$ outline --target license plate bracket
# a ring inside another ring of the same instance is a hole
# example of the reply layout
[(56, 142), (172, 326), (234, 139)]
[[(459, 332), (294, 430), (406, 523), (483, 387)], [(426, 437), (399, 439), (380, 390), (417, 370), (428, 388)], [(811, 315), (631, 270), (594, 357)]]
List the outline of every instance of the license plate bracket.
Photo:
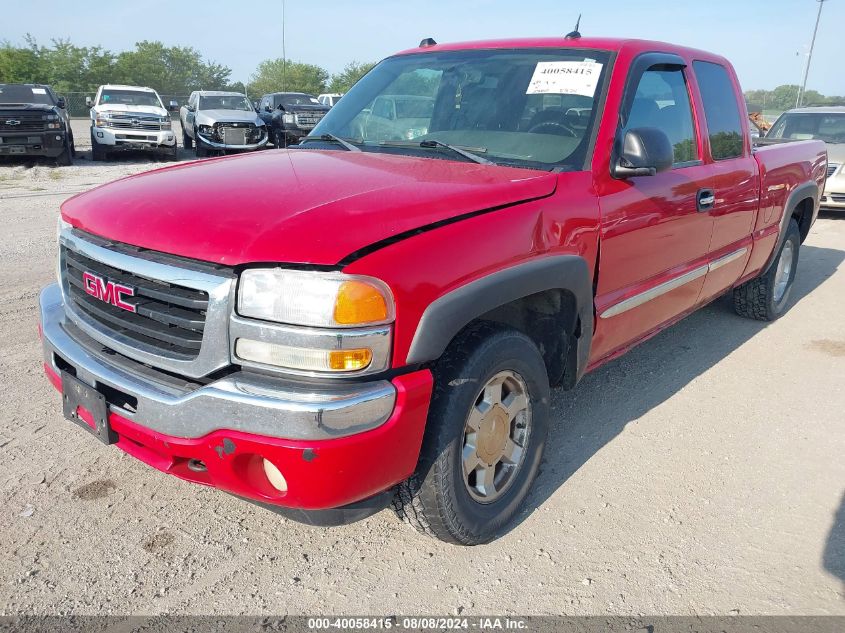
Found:
[[(107, 445), (117, 442), (118, 436), (110, 427), (108, 419), (108, 404), (104, 395), (66, 371), (61, 371), (62, 382), (63, 410), (65, 418), (96, 436), (102, 442)], [(79, 414), (79, 407), (84, 408), (92, 417), (96, 428), (92, 428)]]
[(26, 147), (23, 145), (10, 145), (9, 150), (11, 154), (22, 154), (26, 153)]

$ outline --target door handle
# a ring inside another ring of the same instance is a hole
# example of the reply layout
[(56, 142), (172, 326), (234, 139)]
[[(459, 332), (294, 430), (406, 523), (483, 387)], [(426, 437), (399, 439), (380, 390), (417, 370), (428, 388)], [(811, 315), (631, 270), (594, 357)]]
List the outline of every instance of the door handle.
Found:
[(702, 189), (697, 192), (696, 201), (697, 199), (697, 211), (701, 212), (705, 212), (713, 208), (716, 200), (714, 191), (710, 189)]

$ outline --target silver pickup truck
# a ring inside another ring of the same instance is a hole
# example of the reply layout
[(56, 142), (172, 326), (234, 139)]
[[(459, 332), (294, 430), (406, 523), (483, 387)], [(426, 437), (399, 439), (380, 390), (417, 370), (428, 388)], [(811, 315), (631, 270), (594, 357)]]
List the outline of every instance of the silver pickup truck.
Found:
[(204, 157), (210, 152), (248, 151), (258, 149), (266, 145), (268, 141), (266, 126), (245, 96), (241, 93), (224, 91), (194, 91), (189, 98), (188, 104), (181, 107), (180, 112), (184, 148), (189, 149), (194, 146), (197, 157)]

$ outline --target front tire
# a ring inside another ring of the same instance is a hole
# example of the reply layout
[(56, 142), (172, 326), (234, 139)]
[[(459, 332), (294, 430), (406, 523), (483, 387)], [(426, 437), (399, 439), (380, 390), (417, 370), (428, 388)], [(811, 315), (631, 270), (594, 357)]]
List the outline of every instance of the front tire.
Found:
[(516, 330), (488, 325), (473, 328), (452, 344), (435, 368), (435, 387), (419, 462), (415, 474), (397, 487), (393, 506), (400, 517), (419, 531), (451, 543), (469, 545), (485, 543), (496, 537), (512, 520), (527, 496), (540, 464), (548, 428), (549, 406), (549, 381), (542, 356), (532, 340)]
[(71, 145), (69, 139), (66, 139), (64, 147), (62, 151), (55, 159), (55, 164), (57, 167), (68, 166), (72, 166), (72, 154), (73, 150)]
[(186, 149), (193, 149), (193, 140), (187, 133), (183, 128), (182, 134), (183, 142), (183, 147)]
[(733, 292), (734, 306), (736, 313), (744, 317), (764, 321), (773, 321), (782, 315), (785, 311), (796, 274), (801, 242), (798, 224), (794, 218), (789, 221), (784, 241), (776, 258), (766, 273), (735, 288)]
[(203, 158), (208, 157), (209, 151), (203, 144), (198, 134), (195, 140), (195, 154), (197, 158)]
[(99, 144), (95, 140), (93, 133), (91, 134), (92, 152), (92, 161), (98, 162), (107, 160), (108, 155), (106, 150)]

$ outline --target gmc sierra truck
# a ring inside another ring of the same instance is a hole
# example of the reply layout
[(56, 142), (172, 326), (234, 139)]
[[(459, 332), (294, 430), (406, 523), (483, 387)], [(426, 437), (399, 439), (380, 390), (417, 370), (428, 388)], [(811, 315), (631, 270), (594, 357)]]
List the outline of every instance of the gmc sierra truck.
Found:
[(76, 153), (72, 130), (64, 98), (56, 95), (50, 86), (39, 84), (0, 84), (0, 156), (25, 157), (46, 157), (54, 159), (56, 166), (70, 166)]
[[(450, 542), (469, 545), (489, 541), (507, 529), (538, 472), (549, 427), (550, 387), (574, 388), (584, 375), (727, 292), (740, 316), (775, 320), (787, 309), (803, 243), (816, 217), (828, 165), (823, 142), (809, 140), (752, 148), (742, 94), (732, 66), (720, 56), (663, 43), (574, 37), (438, 45), (430, 41), (384, 60), (352, 88), (297, 148), (207, 160), (129, 177), (73, 197), (61, 206), (57, 282), (41, 292), (40, 311), (46, 376), (62, 394), (64, 415), (99, 439), (166, 473), (242, 497), (302, 521), (329, 526), (358, 519), (390, 506), (417, 529)], [(380, 96), (404, 94), (433, 100), (425, 122), (415, 109), (396, 140), (402, 117), (392, 118), (388, 139), (383, 128), (361, 125)]]

